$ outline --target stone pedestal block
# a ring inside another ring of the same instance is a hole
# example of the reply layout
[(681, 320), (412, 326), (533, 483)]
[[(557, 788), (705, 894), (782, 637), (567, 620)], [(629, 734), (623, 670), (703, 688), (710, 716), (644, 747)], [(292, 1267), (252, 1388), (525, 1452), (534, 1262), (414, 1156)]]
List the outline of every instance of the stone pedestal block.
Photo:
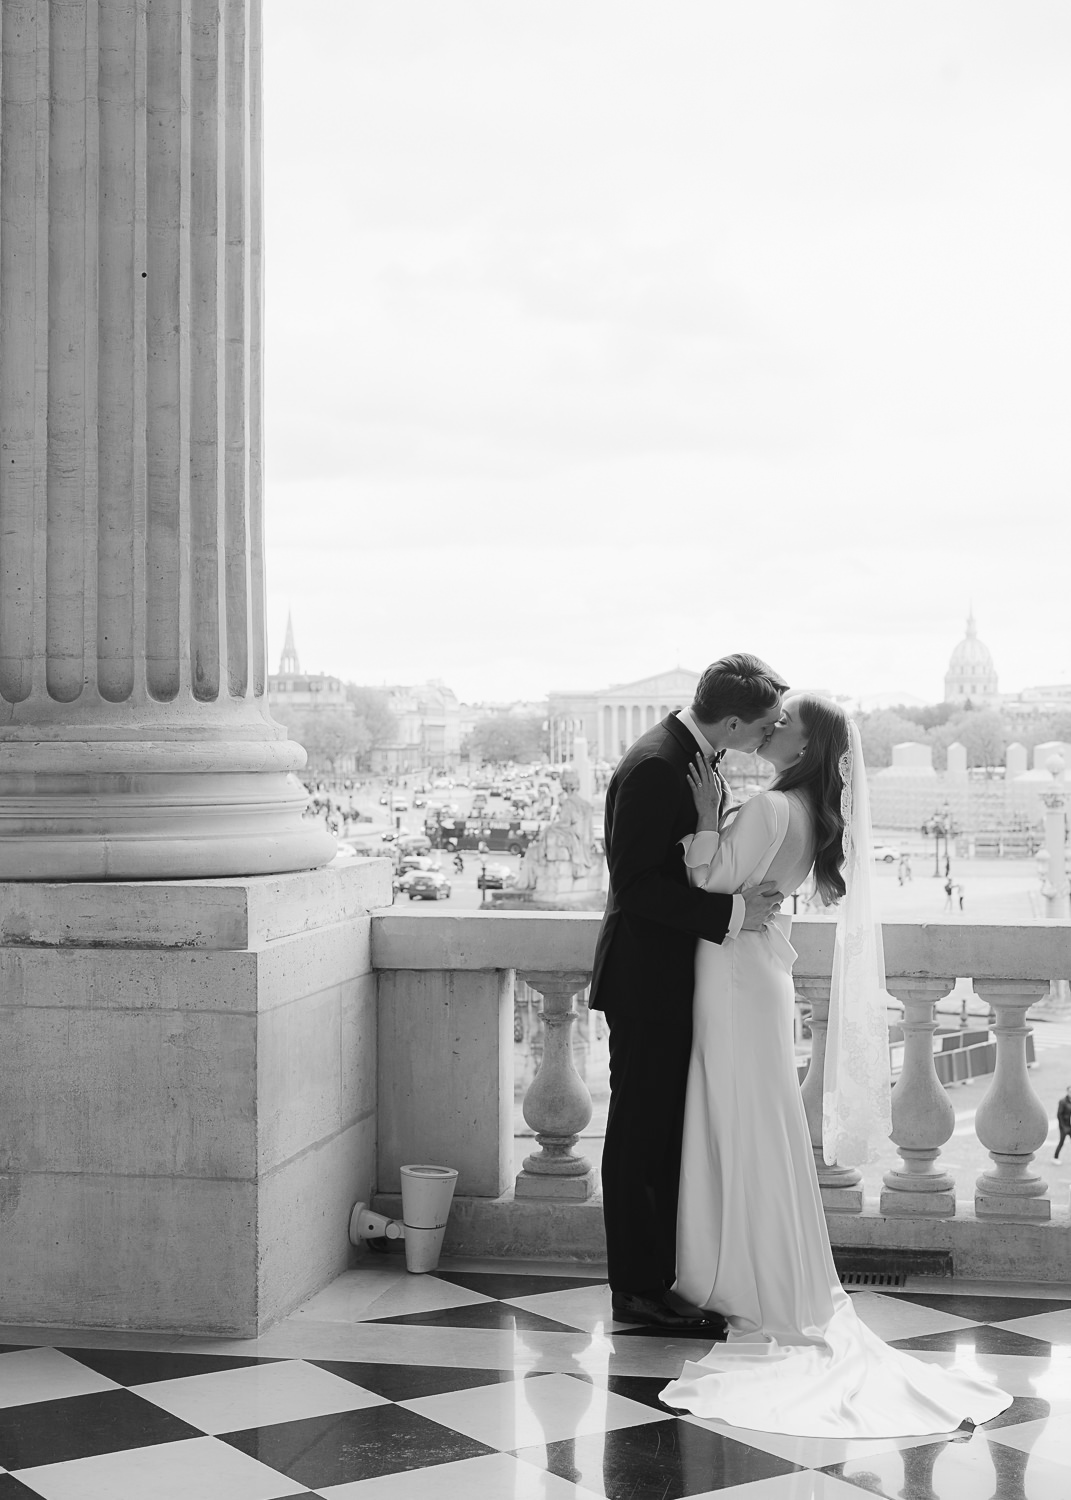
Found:
[(400, 1191), (400, 1166), (423, 1162), (457, 1169), (459, 1194), (497, 1198), (509, 1183), (512, 1166), (513, 1060), (512, 1020), (513, 971), (509, 969), (469, 972), (398, 969), (379, 974), (378, 1052), (379, 1141), (377, 1186), (385, 1193)]
[(390, 899), (387, 862), (364, 861), (282, 876), (197, 882), (0, 884), (0, 1097), (5, 1101), (0, 1163), (0, 1322), (10, 1324), (131, 1328), (254, 1336), (345, 1268), (349, 1259), (347, 1220), (352, 1201), (370, 1196), (374, 1175), (376, 1014), (368, 910)]

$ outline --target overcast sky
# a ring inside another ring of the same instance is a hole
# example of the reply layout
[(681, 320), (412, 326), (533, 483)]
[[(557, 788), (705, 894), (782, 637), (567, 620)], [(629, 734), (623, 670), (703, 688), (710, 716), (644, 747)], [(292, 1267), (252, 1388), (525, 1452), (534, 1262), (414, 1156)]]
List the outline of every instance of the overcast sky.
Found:
[(556, 687), (598, 687), (743, 649), (761, 653), (791, 680), (858, 695), (901, 691), (934, 702), (971, 601), (1005, 689), (1071, 679), (1071, 10), (1064, 0), (649, 0), (266, 0), (267, 466), (270, 667), (275, 670), (289, 606), (303, 666), (366, 683), (446, 680), (463, 699), (537, 697)]

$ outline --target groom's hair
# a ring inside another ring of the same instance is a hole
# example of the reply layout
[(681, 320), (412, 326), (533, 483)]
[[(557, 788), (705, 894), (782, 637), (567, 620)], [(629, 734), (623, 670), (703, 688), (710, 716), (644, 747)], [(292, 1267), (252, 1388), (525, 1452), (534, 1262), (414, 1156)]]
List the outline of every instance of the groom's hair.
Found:
[(700, 677), (692, 707), (693, 716), (702, 723), (715, 723), (734, 715), (748, 724), (775, 706), (778, 700), (788, 689), (788, 685), (761, 658), (745, 653), (738, 653), (721, 658), (707, 667)]

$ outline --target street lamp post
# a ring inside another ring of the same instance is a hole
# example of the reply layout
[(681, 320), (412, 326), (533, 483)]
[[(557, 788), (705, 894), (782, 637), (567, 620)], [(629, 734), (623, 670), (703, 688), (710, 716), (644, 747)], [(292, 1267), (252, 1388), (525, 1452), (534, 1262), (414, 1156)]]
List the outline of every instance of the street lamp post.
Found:
[(927, 837), (932, 834), (935, 839), (935, 859), (934, 878), (941, 878), (940, 862), (940, 843), (942, 836), (945, 841), (945, 871), (946, 877), (950, 872), (950, 849), (949, 840), (957, 834), (950, 808), (946, 802), (944, 810), (936, 811), (922, 826), (922, 834)]

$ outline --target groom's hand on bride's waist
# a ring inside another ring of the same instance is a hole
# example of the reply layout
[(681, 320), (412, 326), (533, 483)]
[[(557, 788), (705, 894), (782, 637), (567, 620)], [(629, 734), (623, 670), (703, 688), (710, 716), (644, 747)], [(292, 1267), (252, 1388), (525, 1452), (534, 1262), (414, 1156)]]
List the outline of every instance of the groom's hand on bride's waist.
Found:
[(783, 895), (771, 882), (742, 893), (745, 904), (745, 914), (741, 930), (757, 931), (762, 929), (771, 916), (779, 910)]

